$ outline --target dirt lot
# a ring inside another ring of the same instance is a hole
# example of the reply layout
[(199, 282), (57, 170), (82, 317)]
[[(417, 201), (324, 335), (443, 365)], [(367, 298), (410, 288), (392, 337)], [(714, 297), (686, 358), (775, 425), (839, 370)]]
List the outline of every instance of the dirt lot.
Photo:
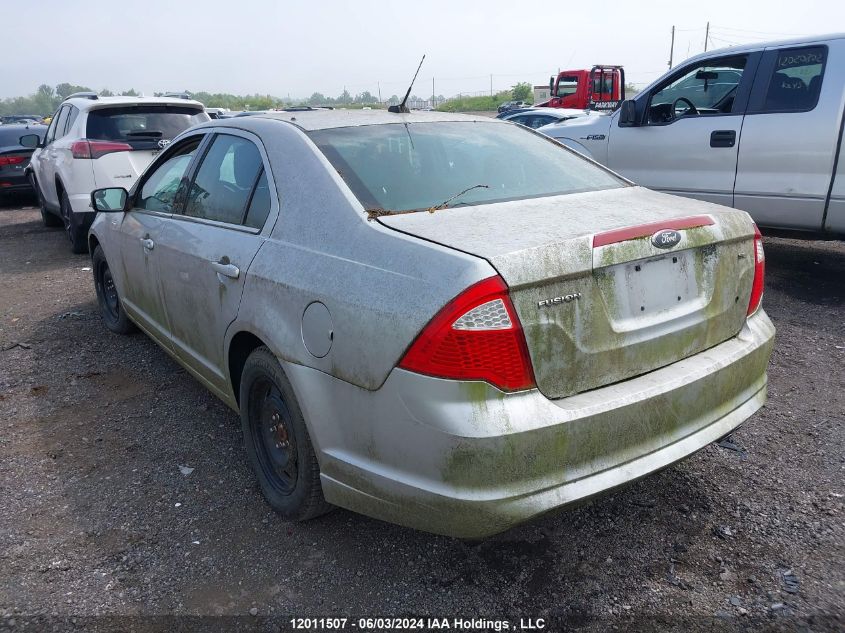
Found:
[[(733, 446), (710, 446), (687, 461), (583, 507), (552, 515), (482, 543), (469, 543), (392, 526), (341, 510), (306, 524), (287, 524), (269, 511), (246, 464), (237, 419), (144, 335), (113, 336), (99, 322), (87, 256), (72, 256), (63, 231), (44, 228), (30, 200), (17, 199), (0, 206), (0, 630), (171, 630), (190, 625), (202, 630), (284, 626), (289, 616), (382, 616), (406, 614), (477, 617), (542, 618), (576, 630), (842, 630), (845, 625), (845, 428), (845, 244), (768, 239), (765, 307), (778, 327), (767, 406), (733, 436)], [(161, 616), (165, 614), (239, 616), (213, 619), (95, 618), (91, 616)]]

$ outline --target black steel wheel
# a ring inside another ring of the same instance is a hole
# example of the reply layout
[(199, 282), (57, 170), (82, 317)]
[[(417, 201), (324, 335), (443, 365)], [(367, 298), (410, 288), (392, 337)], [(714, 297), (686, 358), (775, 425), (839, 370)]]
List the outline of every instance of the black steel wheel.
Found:
[(240, 409), (245, 447), (263, 494), (273, 509), (287, 519), (300, 520), (311, 519), (332, 509), (323, 496), (318, 463), (304, 419), (292, 388), (275, 356), (267, 347), (259, 347), (250, 354), (245, 363), (240, 382)]
[(124, 334), (131, 333), (135, 328), (123, 309), (119, 295), (109, 266), (101, 247), (98, 245), (95, 249), (92, 258), (92, 268), (96, 293), (101, 315), (107, 328), (115, 333)]
[(253, 420), (251, 430), (257, 450), (258, 463), (265, 477), (281, 495), (289, 495), (295, 490), (298, 477), (297, 445), (289, 410), (279, 389), (269, 377), (259, 377), (252, 383), (248, 402), (249, 414)]

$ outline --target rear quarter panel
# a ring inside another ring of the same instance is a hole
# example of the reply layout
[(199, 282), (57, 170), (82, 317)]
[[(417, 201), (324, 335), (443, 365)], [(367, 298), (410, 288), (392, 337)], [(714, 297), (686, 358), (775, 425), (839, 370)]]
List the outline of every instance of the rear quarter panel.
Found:
[[(262, 137), (270, 160), (280, 202), (280, 212), (273, 231), (249, 267), (238, 317), (226, 336), (229, 341), (239, 331), (249, 331), (260, 337), (282, 360), (314, 368), (366, 389), (378, 389), (414, 338), (439, 309), (470, 284), (496, 273), (485, 260), (388, 229), (366, 219), (363, 208), (330, 164), (303, 132), (288, 123), (262, 119), (249, 127)], [(321, 301), (330, 311), (333, 336), (330, 352), (320, 359), (310, 354), (302, 340), (302, 321), (305, 308), (314, 301)]]

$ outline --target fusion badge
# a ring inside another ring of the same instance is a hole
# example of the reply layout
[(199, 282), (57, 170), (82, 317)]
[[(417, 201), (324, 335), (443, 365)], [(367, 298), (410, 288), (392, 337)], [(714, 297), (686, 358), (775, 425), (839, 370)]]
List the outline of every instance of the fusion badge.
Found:
[(581, 298), (581, 292), (576, 292), (578, 293), (568, 294), (563, 296), (559, 296), (548, 299), (542, 300), (538, 302), (538, 308), (548, 307), (554, 305), (565, 303), (570, 303), (576, 300)]

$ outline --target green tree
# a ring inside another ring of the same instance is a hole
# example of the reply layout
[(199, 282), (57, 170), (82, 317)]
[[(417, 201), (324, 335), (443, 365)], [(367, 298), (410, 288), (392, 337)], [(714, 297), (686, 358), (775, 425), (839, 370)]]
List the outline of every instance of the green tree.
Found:
[(114, 96), (114, 93), (108, 89), (103, 89), (99, 92), (99, 96), (107, 97)]
[(377, 98), (368, 91), (364, 91), (364, 92), (356, 96), (354, 100), (355, 103), (366, 104), (377, 103)]
[(38, 88), (34, 96), (34, 108), (37, 114), (44, 116), (48, 113), (54, 112), (61, 98), (56, 95), (52, 87), (43, 83)]
[(345, 88), (339, 97), (337, 97), (336, 102), (342, 104), (347, 104), (352, 103), (352, 98), (349, 92)]
[(522, 101), (527, 101), (532, 100), (533, 92), (533, 88), (531, 84), (526, 82), (520, 82), (513, 86), (511, 90), (511, 95), (513, 100)]
[(308, 105), (317, 106), (327, 103), (326, 98), (322, 93), (318, 92), (314, 92), (307, 101)]
[(72, 94), (79, 92), (88, 92), (92, 90), (86, 86), (74, 85), (66, 82), (56, 85), (55, 90), (55, 94), (59, 96), (62, 101)]

